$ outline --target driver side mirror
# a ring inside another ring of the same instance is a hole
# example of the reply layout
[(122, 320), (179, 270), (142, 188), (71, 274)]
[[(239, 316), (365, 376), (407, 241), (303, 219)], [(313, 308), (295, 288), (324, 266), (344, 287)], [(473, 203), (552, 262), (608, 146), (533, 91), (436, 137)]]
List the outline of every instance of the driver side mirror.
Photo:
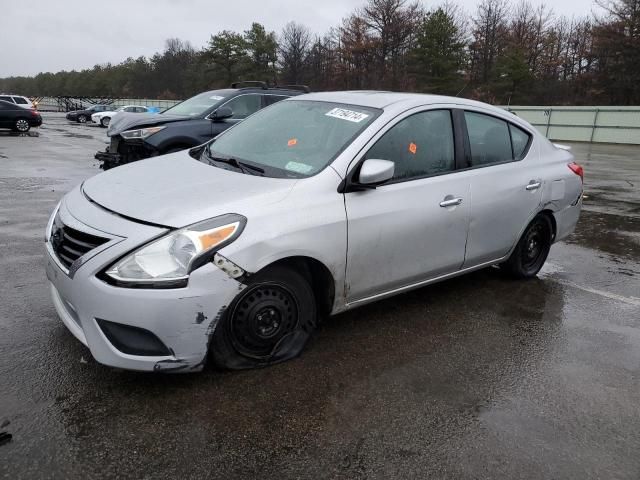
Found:
[(395, 163), (389, 160), (375, 159), (367, 159), (361, 165), (357, 179), (352, 178), (343, 180), (338, 188), (338, 192), (343, 193), (373, 189), (385, 183), (394, 177)]
[(231, 108), (223, 106), (217, 109), (212, 113), (211, 118), (214, 122), (221, 121), (227, 118), (229, 118), (233, 116), (233, 112)]
[(395, 165), (394, 162), (388, 160), (374, 159), (366, 159), (362, 165), (358, 177), (358, 183), (362, 185), (374, 187), (382, 184), (392, 179), (393, 178)]

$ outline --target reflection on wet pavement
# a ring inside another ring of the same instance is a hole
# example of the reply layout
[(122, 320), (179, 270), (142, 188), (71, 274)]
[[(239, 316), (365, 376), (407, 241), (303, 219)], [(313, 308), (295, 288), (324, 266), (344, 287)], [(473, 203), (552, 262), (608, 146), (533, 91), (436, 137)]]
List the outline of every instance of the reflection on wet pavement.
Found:
[(0, 235), (2, 279), (0, 295), (0, 420), (7, 419), (14, 440), (0, 447), (0, 478), (121, 478), (368, 478), (602, 478), (637, 479), (640, 469), (640, 297), (639, 192), (626, 183), (640, 184), (640, 147), (573, 145), (574, 153), (586, 164), (585, 210), (574, 236), (554, 247), (540, 277), (528, 282), (513, 282), (491, 268), (326, 319), (308, 350), (296, 361), (261, 370), (229, 373), (209, 370), (197, 375), (144, 375), (98, 366), (58, 320), (49, 300), (42, 268), (42, 229), (52, 208), (65, 190), (99, 171), (89, 159), (102, 144), (105, 131), (47, 119), (37, 145), (0, 141), (4, 170), (0, 175)]

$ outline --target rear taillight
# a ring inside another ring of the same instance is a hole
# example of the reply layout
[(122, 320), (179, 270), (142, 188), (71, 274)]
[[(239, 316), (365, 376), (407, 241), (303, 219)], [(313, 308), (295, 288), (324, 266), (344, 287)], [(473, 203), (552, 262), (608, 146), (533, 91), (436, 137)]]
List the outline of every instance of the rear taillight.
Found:
[(580, 177), (582, 182), (584, 182), (584, 171), (583, 167), (578, 164), (574, 162), (568, 164), (568, 166), (573, 172), (574, 173)]
[(32, 109), (30, 110), (32, 115), (35, 116), (39, 116), (39, 113), (34, 109)]

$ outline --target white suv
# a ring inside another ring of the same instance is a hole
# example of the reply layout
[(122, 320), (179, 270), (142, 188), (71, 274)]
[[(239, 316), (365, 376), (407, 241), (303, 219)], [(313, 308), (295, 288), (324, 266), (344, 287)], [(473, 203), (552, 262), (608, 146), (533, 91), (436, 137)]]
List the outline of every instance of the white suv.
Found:
[(0, 99), (8, 102), (13, 103), (19, 106), (27, 109), (31, 109), (35, 108), (31, 101), (27, 97), (16, 95), (1, 94)]

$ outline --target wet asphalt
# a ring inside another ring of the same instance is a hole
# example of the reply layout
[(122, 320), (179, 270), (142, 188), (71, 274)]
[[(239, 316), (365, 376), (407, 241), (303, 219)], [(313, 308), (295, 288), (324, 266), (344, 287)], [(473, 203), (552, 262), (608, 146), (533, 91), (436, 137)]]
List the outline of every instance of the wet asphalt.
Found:
[(365, 478), (640, 479), (640, 147), (573, 144), (573, 152), (586, 169), (586, 200), (576, 234), (556, 246), (538, 279), (522, 282), (507, 280), (492, 268), (367, 306), (326, 320), (301, 358), (263, 370), (224, 373), (211, 370), (191, 375), (142, 374), (113, 370), (99, 365), (58, 319), (49, 297), (43, 266), (43, 233), (48, 216), (62, 195), (80, 181), (99, 172), (93, 154), (104, 146), (105, 131), (95, 126), (67, 123), (61, 115), (44, 114), (44, 126), (29, 136), (0, 135), (0, 429), (12, 433), (12, 440), (0, 446), (0, 477), (15, 479), (56, 478), (323, 478), (356, 479)]

